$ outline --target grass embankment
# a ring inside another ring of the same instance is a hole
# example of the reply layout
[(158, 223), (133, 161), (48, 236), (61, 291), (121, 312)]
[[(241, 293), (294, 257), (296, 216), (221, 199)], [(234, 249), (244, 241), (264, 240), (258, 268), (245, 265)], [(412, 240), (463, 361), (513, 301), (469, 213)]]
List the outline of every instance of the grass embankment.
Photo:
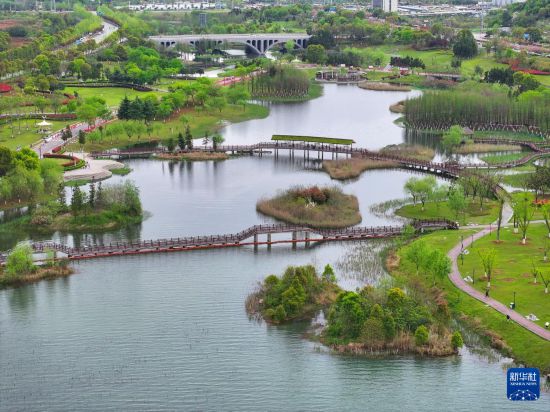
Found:
[[(515, 358), (518, 362), (537, 367), (546, 373), (550, 372), (550, 344), (545, 340), (535, 335), (513, 322), (507, 321), (505, 316), (456, 288), (447, 277), (439, 279), (435, 278), (435, 285), (442, 293), (452, 313), (475, 329), (480, 335), (484, 335), (492, 346)], [(403, 258), (409, 245), (397, 250), (397, 258), (388, 259), (392, 276), (406, 284), (415, 285), (421, 284), (428, 289), (435, 290), (432, 286), (433, 279), (414, 275), (416, 271), (412, 263)], [(438, 249), (446, 253), (453, 247), (460, 242), (461, 236), (468, 236), (476, 232), (472, 230), (463, 230), (459, 231), (438, 231), (421, 237), (431, 249)], [(465, 260), (465, 267), (470, 257), (474, 255), (480, 241), (476, 241), (473, 249)], [(468, 272), (459, 265), (462, 275), (467, 276)], [(523, 304), (522, 300), (529, 295), (524, 295), (519, 302)], [(476, 272), (481, 272), (483, 268), (479, 267)], [(509, 302), (510, 298), (506, 297), (505, 302)]]
[(489, 155), (481, 157), (483, 161), (490, 165), (496, 165), (504, 163), (513, 162), (518, 160), (524, 157), (530, 153), (527, 152), (523, 152), (519, 153), (514, 153), (495, 155)]
[(502, 174), (502, 181), (503, 183), (512, 187), (520, 189), (526, 187), (529, 177), (533, 174), (529, 172), (524, 173)]
[(298, 267), (288, 267), (282, 277), (270, 275), (259, 285), (258, 289), (247, 297), (245, 305), (247, 312), (250, 316), (260, 317), (267, 322), (277, 324), (299, 319), (311, 318), (319, 309), (326, 308), (335, 301), (341, 290), (336, 283), (334, 277), (329, 274), (325, 274), (321, 277), (317, 275), (315, 268), (310, 265)]
[[(177, 140), (178, 133), (185, 133), (185, 129), (187, 125), (180, 120), (184, 115), (190, 121), (188, 123), (194, 139), (204, 138), (205, 133), (211, 134), (223, 127), (225, 121), (233, 123), (254, 119), (267, 117), (269, 113), (269, 108), (260, 105), (248, 104), (243, 108), (243, 106), (229, 105), (220, 112), (216, 111), (211, 112), (205, 111), (199, 111), (192, 109), (183, 110), (178, 115), (173, 117), (165, 122), (161, 121), (152, 122), (154, 130), (149, 137), (147, 133), (143, 133), (140, 137), (136, 136), (129, 137), (123, 131), (115, 136), (110, 136), (94, 142), (87, 141), (83, 150), (87, 152), (99, 151), (117, 147), (126, 147), (141, 143), (145, 143), (152, 140), (159, 140), (166, 141), (171, 138)], [(68, 151), (80, 151), (80, 145), (75, 143), (68, 146)], [(122, 123), (125, 121), (116, 121)]]
[(525, 245), (521, 245), (521, 233), (513, 233), (513, 228), (507, 227), (501, 230), (500, 242), (496, 242), (496, 231), (475, 242), (474, 246), (464, 260), (464, 264), (461, 268), (462, 273), (472, 275), (474, 269), (476, 273), (473, 287), (484, 292), (487, 284), (478, 250), (490, 248), (495, 249), (497, 256), (491, 281), (490, 293), (491, 297), (500, 301), (506, 305), (513, 301), (515, 291), (516, 295), (516, 311), (525, 316), (532, 313), (541, 319), (536, 324), (542, 325), (550, 319), (550, 294), (544, 294), (544, 283), (539, 275), (535, 284), (533, 273), (533, 265), (539, 269), (546, 280), (550, 281), (550, 262), (543, 262), (545, 244), (550, 241), (547, 228), (544, 224), (532, 224), (527, 233), (528, 239)]
[(320, 228), (342, 228), (352, 226), (361, 222), (361, 216), (359, 212), (358, 200), (355, 196), (344, 194), (340, 188), (334, 187), (319, 188), (315, 186), (311, 187), (295, 187), (287, 190), (273, 198), (260, 200), (256, 206), (257, 211), (288, 223)]
[(168, 154), (164, 153), (157, 156), (158, 159), (165, 160), (172, 160), (205, 161), (216, 161), (225, 160), (230, 157), (227, 153), (213, 152), (182, 152), (180, 153), (174, 153)]
[(396, 145), (390, 145), (385, 147), (380, 150), (380, 153), (384, 154), (416, 159), (416, 160), (427, 161), (431, 161), (435, 155), (435, 150), (431, 148), (424, 146), (418, 145), (398, 144)]
[(464, 214), (457, 217), (454, 211), (450, 209), (447, 201), (439, 202), (439, 206), (436, 202), (427, 202), (423, 212), (421, 204), (410, 204), (402, 207), (395, 211), (396, 215), (412, 219), (432, 219), (437, 218), (453, 220), (458, 220), (462, 225), (471, 224), (488, 224), (496, 221), (498, 217), (498, 202), (490, 200), (484, 200), (483, 209), (480, 209), (479, 201), (472, 201), (468, 200), (468, 204)]
[(55, 265), (44, 267), (37, 267), (32, 273), (16, 276), (8, 276), (4, 273), (0, 274), (0, 289), (13, 287), (12, 288), (18, 287), (45, 280), (49, 280), (72, 275), (75, 272), (73, 268), (69, 267), (65, 264), (55, 264)]
[(359, 177), (365, 170), (379, 169), (394, 168), (398, 166), (397, 162), (389, 161), (381, 161), (369, 159), (355, 158), (349, 158), (351, 159), (333, 160), (327, 160), (322, 162), (323, 170), (329, 174), (332, 179), (343, 180), (355, 178)]
[(491, 138), (500, 139), (519, 140), (523, 141), (544, 142), (544, 139), (540, 136), (531, 133), (525, 132), (499, 131), (474, 131), (473, 138)]
[(389, 83), (365, 81), (358, 83), (358, 87), (368, 90), (383, 91), (410, 91), (413, 89), (407, 85), (402, 85)]
[(485, 153), (497, 152), (512, 151), (521, 151), (522, 147), (518, 145), (508, 144), (493, 144), (475, 143), (459, 145), (455, 150), (455, 153), (460, 154)]

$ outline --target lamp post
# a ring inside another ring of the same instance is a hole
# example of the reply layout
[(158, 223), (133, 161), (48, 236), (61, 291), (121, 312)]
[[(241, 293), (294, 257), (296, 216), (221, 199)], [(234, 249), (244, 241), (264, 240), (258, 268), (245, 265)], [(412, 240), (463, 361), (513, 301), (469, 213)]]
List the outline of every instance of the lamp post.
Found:
[(513, 298), (514, 310), (516, 309), (516, 293), (514, 290), (513, 294)]

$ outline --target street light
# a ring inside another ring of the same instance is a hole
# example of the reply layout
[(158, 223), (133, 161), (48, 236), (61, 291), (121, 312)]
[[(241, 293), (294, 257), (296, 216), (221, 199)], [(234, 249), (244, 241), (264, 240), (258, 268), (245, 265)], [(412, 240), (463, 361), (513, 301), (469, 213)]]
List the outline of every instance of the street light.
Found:
[(514, 298), (513, 296), (514, 310), (516, 307), (516, 293), (514, 290), (513, 294)]

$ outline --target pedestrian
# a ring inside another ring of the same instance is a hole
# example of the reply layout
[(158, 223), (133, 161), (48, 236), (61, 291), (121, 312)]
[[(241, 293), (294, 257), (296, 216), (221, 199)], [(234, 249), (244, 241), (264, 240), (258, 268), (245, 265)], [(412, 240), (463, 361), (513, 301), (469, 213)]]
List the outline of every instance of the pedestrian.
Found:
[(489, 289), (486, 289), (485, 296), (486, 297), (488, 298), (489, 296)]
[(510, 319), (510, 315), (508, 313), (506, 316), (507, 321), (511, 320)]

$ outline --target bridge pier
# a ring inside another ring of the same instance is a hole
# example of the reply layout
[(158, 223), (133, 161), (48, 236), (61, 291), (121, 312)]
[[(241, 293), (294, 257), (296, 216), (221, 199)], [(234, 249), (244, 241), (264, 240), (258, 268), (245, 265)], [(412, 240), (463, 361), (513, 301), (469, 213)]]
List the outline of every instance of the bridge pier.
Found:
[(295, 231), (293, 231), (292, 234), (292, 241), (293, 239), (292, 245), (292, 249), (296, 249), (297, 232)]
[(257, 251), (258, 247), (258, 236), (259, 235), (255, 234), (253, 240), (254, 238), (254, 250)]
[(310, 245), (309, 238), (310, 238), (310, 234), (309, 232), (305, 232), (305, 238), (306, 240), (305, 245), (307, 249)]
[(271, 249), (272, 240), (271, 239), (271, 233), (268, 233), (267, 236), (267, 245), (268, 249)]

